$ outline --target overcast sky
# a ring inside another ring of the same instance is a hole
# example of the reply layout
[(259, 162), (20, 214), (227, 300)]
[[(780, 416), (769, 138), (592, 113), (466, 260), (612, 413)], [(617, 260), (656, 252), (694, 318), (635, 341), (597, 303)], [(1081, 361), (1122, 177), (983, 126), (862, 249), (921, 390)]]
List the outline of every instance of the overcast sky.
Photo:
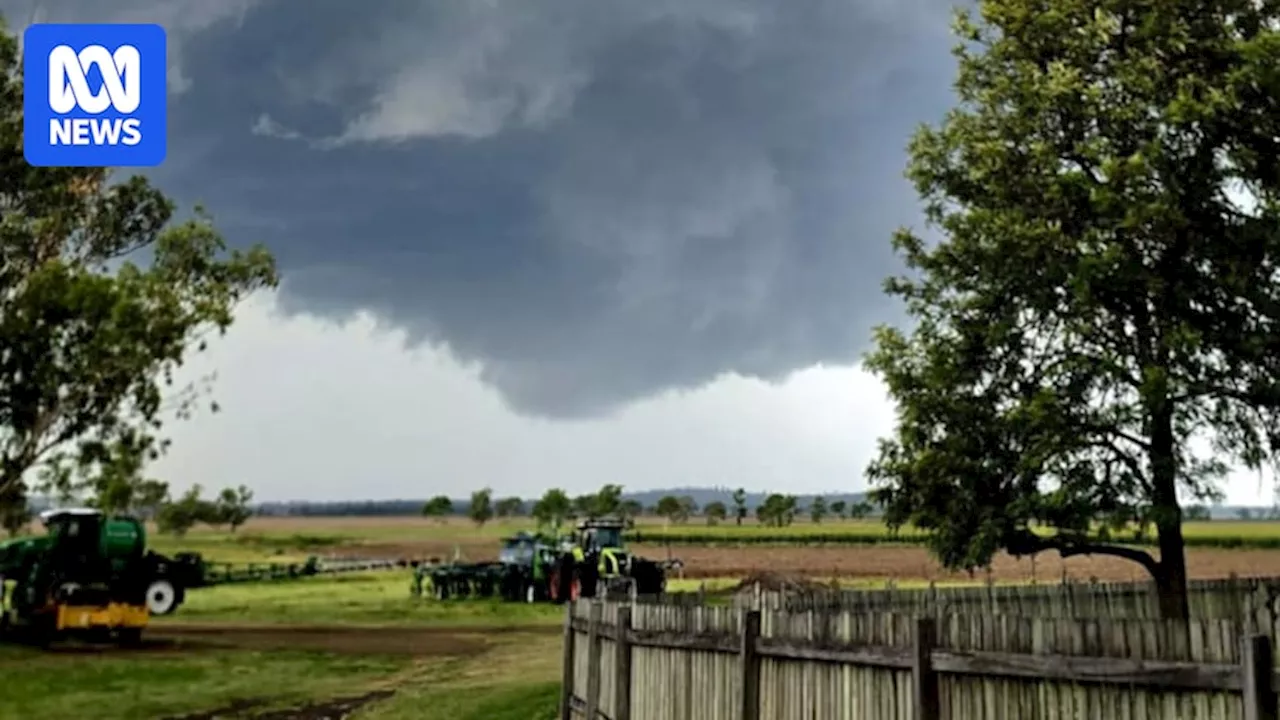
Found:
[[(553, 484), (579, 493), (613, 481), (634, 489), (706, 483), (802, 493), (864, 489), (863, 469), (893, 419), (883, 389), (856, 367), (873, 324), (896, 319), (880, 281), (898, 270), (888, 244), (894, 227), (919, 224), (918, 204), (903, 175), (907, 137), (920, 122), (935, 122), (951, 102), (950, 3), (939, 0), (176, 0), (0, 0), (0, 8), (18, 28), (28, 21), (155, 20), (169, 29), (170, 143), (167, 163), (149, 174), (183, 204), (204, 203), (232, 243), (267, 242), (282, 264), (283, 288), (243, 308), (236, 328), (190, 371), (215, 371), (222, 413), (175, 428), (175, 448), (156, 471), (176, 486), (249, 484), (261, 500), (418, 497), (488, 487), (529, 496)], [(1271, 498), (1255, 477), (1232, 480), (1233, 502)]]

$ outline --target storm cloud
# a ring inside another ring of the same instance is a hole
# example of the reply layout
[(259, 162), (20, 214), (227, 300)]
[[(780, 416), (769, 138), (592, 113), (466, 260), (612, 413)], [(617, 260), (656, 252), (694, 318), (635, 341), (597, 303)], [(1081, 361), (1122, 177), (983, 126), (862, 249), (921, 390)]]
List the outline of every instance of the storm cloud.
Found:
[[(882, 278), (899, 270), (888, 245), (894, 227), (920, 224), (917, 202), (903, 175), (906, 141), (919, 122), (935, 122), (951, 102), (950, 4), (939, 0), (543, 0), (263, 0), (100, 3), (45, 0), (41, 20), (154, 19), (170, 27), (172, 50), (169, 161), (151, 174), (184, 203), (206, 204), (233, 243), (267, 242), (282, 263), (284, 308), (339, 320), (366, 309), (404, 331), (410, 343), (442, 346), (469, 363), (519, 412), (554, 417), (587, 417), (666, 390), (695, 388), (729, 372), (774, 379), (816, 364), (855, 364), (874, 324), (893, 319), (897, 308), (881, 293)], [(0, 7), (15, 25), (26, 21), (32, 2), (0, 0)]]

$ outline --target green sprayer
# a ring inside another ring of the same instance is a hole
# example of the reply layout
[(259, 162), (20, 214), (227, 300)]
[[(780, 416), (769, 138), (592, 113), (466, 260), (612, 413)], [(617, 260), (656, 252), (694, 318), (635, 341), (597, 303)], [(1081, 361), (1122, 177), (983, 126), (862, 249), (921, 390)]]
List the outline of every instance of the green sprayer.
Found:
[(146, 549), (146, 533), (141, 521), (128, 516), (108, 516), (94, 509), (58, 509), (40, 514), (47, 533), (43, 535), (14, 538), (0, 543), (0, 585), (5, 589), (0, 604), (0, 632), (12, 637), (42, 645), (63, 636), (78, 635), (94, 639), (138, 640), (152, 614), (167, 614), (182, 602), (183, 590), (176, 578), (183, 570), (167, 558)]

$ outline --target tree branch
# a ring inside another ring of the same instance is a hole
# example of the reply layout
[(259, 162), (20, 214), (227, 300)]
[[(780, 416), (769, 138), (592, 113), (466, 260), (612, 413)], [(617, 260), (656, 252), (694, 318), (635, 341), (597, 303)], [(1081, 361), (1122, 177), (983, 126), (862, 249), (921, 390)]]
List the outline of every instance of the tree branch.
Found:
[(1103, 555), (1121, 558), (1140, 564), (1155, 578), (1160, 568), (1159, 562), (1146, 551), (1135, 548), (1106, 544), (1068, 536), (1041, 537), (1025, 529), (1015, 532), (1006, 544), (1006, 548), (1011, 555), (1018, 557), (1033, 555), (1050, 550), (1056, 550), (1064, 559), (1082, 555)]

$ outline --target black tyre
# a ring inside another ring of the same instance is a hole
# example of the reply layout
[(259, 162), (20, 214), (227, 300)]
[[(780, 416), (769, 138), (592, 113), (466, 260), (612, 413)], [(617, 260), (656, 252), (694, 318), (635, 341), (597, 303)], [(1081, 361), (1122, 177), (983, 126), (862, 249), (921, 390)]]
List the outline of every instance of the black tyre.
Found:
[(567, 554), (560, 557), (552, 574), (552, 579), (554, 594), (554, 598), (557, 603), (562, 603), (571, 599), (575, 577), (575, 562), (572, 556)]
[(160, 577), (152, 580), (147, 586), (145, 598), (145, 603), (151, 615), (164, 616), (173, 613), (181, 602), (181, 589), (169, 578)]
[(600, 576), (598, 568), (593, 562), (588, 561), (577, 565), (577, 577), (580, 588), (580, 596), (584, 598), (592, 598), (596, 596), (599, 588), (599, 584)]
[(633, 577), (637, 595), (648, 596), (660, 595), (663, 591), (665, 584), (665, 573), (655, 562), (640, 561), (633, 566)]

